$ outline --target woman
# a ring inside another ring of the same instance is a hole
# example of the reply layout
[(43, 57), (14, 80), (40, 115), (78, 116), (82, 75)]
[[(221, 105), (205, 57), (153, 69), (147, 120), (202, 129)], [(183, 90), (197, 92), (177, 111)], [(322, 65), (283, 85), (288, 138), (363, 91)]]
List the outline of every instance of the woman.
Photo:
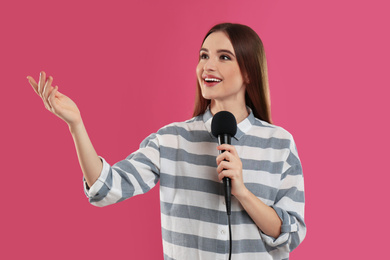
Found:
[[(244, 25), (227, 23), (214, 26), (206, 35), (200, 50), (199, 62), (196, 69), (197, 79), (197, 94), (193, 118), (187, 121), (168, 125), (148, 137), (141, 143), (140, 148), (125, 159), (111, 166), (95, 152), (84, 126), (78, 109), (73, 101), (51, 86), (53, 79), (42, 72), (38, 83), (29, 75), (28, 80), (38, 95), (42, 97), (46, 108), (61, 118), (68, 124), (75, 143), (80, 164), (84, 175), (85, 191), (91, 203), (97, 206), (109, 205), (146, 192), (160, 180), (161, 216), (164, 259), (225, 259), (229, 248), (229, 236), (221, 181), (225, 176), (232, 179), (232, 213), (233, 259), (287, 259), (290, 252), (304, 239), (306, 232), (304, 221), (304, 191), (302, 169), (292, 136), (285, 130), (271, 124), (270, 105), (266, 60), (261, 40), (253, 30)], [(236, 117), (238, 131), (230, 144), (217, 145), (217, 140), (211, 133), (211, 123), (213, 115), (220, 111), (229, 111)], [(218, 155), (218, 150), (227, 152)]]

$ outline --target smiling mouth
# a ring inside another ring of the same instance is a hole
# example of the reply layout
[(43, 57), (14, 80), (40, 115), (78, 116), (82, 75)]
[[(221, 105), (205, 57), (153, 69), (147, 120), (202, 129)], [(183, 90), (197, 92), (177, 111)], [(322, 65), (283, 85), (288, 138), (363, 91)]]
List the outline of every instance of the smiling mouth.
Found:
[(210, 83), (218, 82), (216, 83), (218, 83), (222, 81), (222, 80), (215, 78), (205, 78), (204, 81)]

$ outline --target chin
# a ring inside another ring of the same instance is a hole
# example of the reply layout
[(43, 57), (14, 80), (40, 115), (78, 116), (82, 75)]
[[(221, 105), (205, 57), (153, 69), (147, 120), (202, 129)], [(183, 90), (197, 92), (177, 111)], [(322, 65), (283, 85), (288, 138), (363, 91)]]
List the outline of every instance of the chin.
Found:
[(205, 94), (205, 91), (202, 91), (202, 95), (204, 99), (209, 100), (215, 99), (216, 98), (215, 95), (211, 95), (211, 94), (206, 92)]

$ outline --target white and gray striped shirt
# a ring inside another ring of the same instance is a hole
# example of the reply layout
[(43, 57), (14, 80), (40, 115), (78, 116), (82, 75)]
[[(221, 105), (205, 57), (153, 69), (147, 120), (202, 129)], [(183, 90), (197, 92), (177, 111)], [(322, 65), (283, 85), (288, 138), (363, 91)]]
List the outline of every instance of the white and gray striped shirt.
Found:
[[(168, 260), (197, 259), (228, 259), (229, 241), (228, 224), (224, 199), (223, 185), (219, 180), (216, 172), (217, 140), (211, 133), (212, 115), (208, 109), (204, 114), (187, 121), (168, 125), (148, 137), (141, 143), (140, 149), (111, 167), (102, 157), (103, 169), (98, 180), (88, 190), (84, 180), (85, 191), (92, 205), (103, 206), (119, 202), (136, 195), (146, 193), (160, 181), (161, 218), (164, 259)], [(306, 228), (304, 221), (304, 185), (301, 165), (292, 136), (283, 129), (255, 118), (252, 112), (247, 118), (238, 124), (237, 133), (232, 141), (243, 163), (243, 179), (247, 188), (266, 204), (274, 208), (282, 221), (282, 234), (276, 239), (268, 236), (261, 232), (237, 200), (232, 196), (232, 260), (267, 259), (288, 259), (290, 252), (305, 238)]]

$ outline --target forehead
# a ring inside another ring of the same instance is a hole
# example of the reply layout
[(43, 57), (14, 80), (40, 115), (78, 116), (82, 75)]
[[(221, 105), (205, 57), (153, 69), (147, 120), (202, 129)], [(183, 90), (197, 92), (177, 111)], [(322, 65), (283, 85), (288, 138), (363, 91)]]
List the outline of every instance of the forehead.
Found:
[(214, 51), (222, 49), (232, 51), (230, 52), (234, 53), (234, 49), (227, 35), (223, 32), (218, 31), (220, 32), (215, 32), (210, 34), (205, 40), (202, 46), (202, 48), (206, 48), (210, 51)]

